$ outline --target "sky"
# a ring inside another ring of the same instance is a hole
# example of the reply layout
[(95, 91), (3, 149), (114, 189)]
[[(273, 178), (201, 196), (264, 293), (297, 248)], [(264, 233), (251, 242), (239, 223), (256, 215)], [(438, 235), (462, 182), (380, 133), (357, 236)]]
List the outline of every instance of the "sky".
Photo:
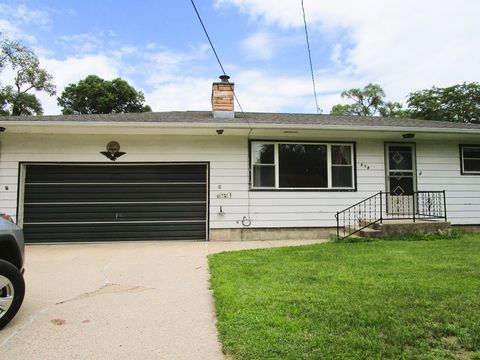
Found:
[[(107, 80), (120, 77), (145, 94), (146, 102), (156, 111), (210, 110), (211, 83), (217, 81), (222, 72), (196, 15), (190, 0), (85, 0), (81, 1), (63, 0), (0, 0), (0, 32), (11, 39), (15, 39), (34, 49), (42, 67), (52, 74), (59, 96), (65, 87), (93, 73)], [(343, 90), (363, 87), (369, 83), (377, 83), (385, 90), (388, 100), (404, 103), (409, 92), (435, 87), (443, 87), (461, 83), (480, 81), (480, 0), (304, 0), (319, 109), (328, 114), (334, 104), (345, 102), (340, 95)], [(194, 0), (225, 70), (235, 84), (236, 95), (244, 111), (308, 113), (316, 113), (316, 109), (300, 0)], [(55, 115), (61, 112), (55, 96), (38, 93), (46, 115)], [(0, 82), (7, 84), (10, 73), (2, 72)]]

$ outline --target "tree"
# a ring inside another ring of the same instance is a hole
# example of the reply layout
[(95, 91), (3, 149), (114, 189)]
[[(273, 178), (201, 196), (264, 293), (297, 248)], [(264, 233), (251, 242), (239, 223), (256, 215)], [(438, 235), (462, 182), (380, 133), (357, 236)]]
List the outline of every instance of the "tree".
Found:
[(15, 92), (11, 86), (8, 86), (1, 90), (0, 95), (0, 108), (11, 106), (9, 110), (0, 110), (0, 115), (24, 115), (26, 116), (31, 115), (41, 115), (43, 111), (41, 104), (37, 98), (34, 94), (30, 94), (23, 92)]
[(369, 116), (379, 115), (386, 116), (403, 116), (402, 104), (395, 102), (384, 102), (385, 92), (378, 84), (369, 84), (362, 89), (352, 89), (344, 91), (341, 94), (342, 98), (353, 100), (353, 104), (338, 104), (333, 106), (330, 114), (335, 115), (346, 115)]
[(455, 122), (476, 123), (480, 123), (480, 83), (473, 82), (460, 84), (444, 88), (433, 87), (429, 89), (414, 92), (409, 94), (407, 101), (409, 116), (413, 118), (434, 120)]
[(397, 102), (386, 102), (379, 110), (381, 116), (386, 117), (408, 117), (409, 114), (408, 111), (404, 110), (402, 104), (401, 104)]
[(58, 104), (62, 109), (62, 114), (100, 114), (115, 113), (138, 112), (147, 112), (151, 111), (150, 106), (146, 105), (143, 92), (136, 90), (126, 81), (119, 78), (109, 81), (103, 79), (95, 75), (89, 75), (84, 80), (80, 80), (77, 84), (71, 84), (65, 88), (60, 97), (57, 98)]
[(43, 111), (41, 104), (35, 95), (27, 92), (32, 90), (45, 92), (52, 96), (56, 93), (55, 86), (52, 81), (52, 76), (45, 70), (40, 67), (39, 60), (33, 50), (23, 45), (19, 42), (10, 40), (4, 37), (0, 37), (0, 72), (9, 66), (14, 72), (13, 84), (4, 86), (0, 85), (0, 115), (41, 115)]

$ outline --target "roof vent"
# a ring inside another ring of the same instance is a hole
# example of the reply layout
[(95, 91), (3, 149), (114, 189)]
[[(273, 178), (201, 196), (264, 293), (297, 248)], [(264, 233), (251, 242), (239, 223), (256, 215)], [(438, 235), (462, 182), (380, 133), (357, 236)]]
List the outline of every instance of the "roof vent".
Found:
[(229, 83), (229, 75), (223, 75), (219, 77), (222, 82), (214, 82), (212, 85), (212, 94), (211, 98), (213, 115), (214, 118), (227, 118), (234, 119), (234, 83)]

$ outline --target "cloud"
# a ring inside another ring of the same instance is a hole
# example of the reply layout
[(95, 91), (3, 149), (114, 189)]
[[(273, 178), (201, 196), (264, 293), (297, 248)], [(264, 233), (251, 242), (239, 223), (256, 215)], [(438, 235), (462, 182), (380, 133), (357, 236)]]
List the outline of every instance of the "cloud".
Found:
[[(311, 79), (309, 75), (301, 76), (289, 75), (277, 76), (264, 70), (257, 69), (240, 71), (234, 80), (236, 84), (236, 93), (245, 111), (274, 112), (299, 112), (316, 113), (316, 108)], [(325, 72), (320, 74), (316, 77), (317, 83), (317, 94), (319, 106), (323, 113), (328, 113), (332, 106), (340, 101), (340, 97), (339, 92), (343, 89), (356, 86), (356, 82), (350, 78), (339, 76)]]
[[(468, 0), (414, 0), (367, 0), (360, 2), (353, 0), (304, 0), (310, 36), (319, 103), (325, 114), (334, 104), (340, 102), (340, 92), (346, 89), (364, 86), (370, 82), (379, 83), (385, 90), (389, 100), (403, 101), (409, 92), (422, 89), (478, 80), (480, 76), (480, 22), (476, 21), (480, 10), (480, 2)], [(67, 36), (55, 27), (56, 17), (62, 15), (50, 9), (40, 10), (10, 2), (0, 5), (0, 29), (33, 44), (43, 66), (53, 75), (59, 94), (67, 84), (75, 83), (93, 73), (107, 79), (122, 77), (137, 89), (144, 91), (147, 102), (156, 111), (189, 110), (210, 110), (211, 82), (217, 80), (218, 67), (207, 44), (197, 43), (189, 48), (184, 45), (168, 47), (147, 39), (128, 44), (106, 28), (89, 29), (88, 32)], [(223, 64), (235, 83), (238, 97), (245, 111), (304, 112), (316, 112), (312, 86), (306, 55), (302, 13), (299, 0), (215, 0), (217, 11), (226, 6), (242, 14), (241, 22), (248, 23), (248, 35), (239, 30), (238, 36), (228, 39), (244, 39), (229, 43), (232, 52)], [(46, 114), (59, 114), (55, 98), (40, 95)], [(43, 39), (34, 27), (26, 27), (26, 23), (35, 24), (38, 29), (52, 27), (51, 43), (40, 43)]]
[(28, 8), (25, 4), (18, 4), (20, 5), (10, 7), (10, 11), (12, 11), (12, 15), (17, 19), (22, 22), (27, 23), (32, 23), (40, 26), (45, 27), (51, 24), (51, 17), (52, 10), (48, 11)]
[[(268, 75), (259, 70), (245, 70), (237, 73), (234, 79), (236, 96), (245, 112), (293, 111), (291, 109), (301, 109), (307, 112), (315, 112), (312, 92), (307, 79), (286, 76), (280, 78), (268, 79)], [(147, 103), (151, 105), (154, 111), (171, 111), (200, 110), (207, 111), (211, 110), (210, 100), (212, 83), (218, 80), (207, 77), (183, 77), (170, 82), (157, 85), (153, 91), (146, 93)], [(237, 103), (234, 110), (241, 111)]]
[[(189, 52), (180, 52), (165, 48), (159, 51), (157, 46), (148, 45), (133, 46), (125, 45), (113, 50), (106, 49), (105, 53), (98, 53), (81, 56), (72, 56), (62, 60), (49, 57), (40, 58), (41, 66), (51, 73), (57, 86), (57, 92), (59, 96), (65, 87), (72, 83), (76, 83), (92, 73), (107, 80), (119, 77), (127, 81), (138, 90), (142, 90), (146, 97), (146, 103), (150, 105), (154, 111), (177, 110), (208, 109), (210, 101), (210, 82), (194, 69), (199, 61), (203, 59), (208, 48), (202, 45), (194, 48)], [(37, 94), (43, 105), (45, 114), (60, 114), (60, 109), (57, 105), (56, 97), (50, 97), (44, 93)], [(153, 53), (146, 49), (153, 49)]]
[(65, 35), (59, 37), (58, 40), (59, 44), (65, 48), (69, 48), (75, 53), (81, 54), (88, 53), (92, 53), (102, 48), (103, 44), (103, 40), (101, 34), (87, 33), (77, 34), (67, 36)]
[[(70, 57), (64, 60), (48, 58), (40, 58), (40, 65), (44, 68), (53, 76), (53, 80), (57, 87), (57, 96), (59, 96), (65, 87), (72, 83), (76, 83), (91, 74), (95, 74), (107, 80), (110, 80), (120, 76), (121, 68), (121, 63), (114, 58), (104, 55), (99, 54), (80, 57)], [(56, 96), (52, 97), (44, 93), (36, 93), (37, 96), (40, 100), (44, 110), (44, 114), (49, 115), (60, 114), (60, 109), (57, 104)]]
[[(386, 91), (388, 97), (402, 101), (409, 92), (434, 86), (445, 86), (466, 81), (477, 81), (480, 77), (480, 23), (477, 18), (480, 11), (480, 2), (467, 0), (452, 1), (446, 0), (397, 0), (393, 1), (373, 0), (359, 2), (355, 0), (323, 1), (305, 0), (307, 18), (311, 32), (310, 37), (325, 36), (332, 38), (340, 37), (341, 41), (332, 50), (331, 57), (334, 64), (344, 67), (337, 70), (349, 73), (351, 77), (362, 82), (362, 86), (370, 82), (380, 83)], [(301, 16), (300, 3), (295, 0), (216, 0), (216, 6), (233, 6), (264, 26), (283, 29), (301, 28), (303, 24)]]
[(242, 43), (242, 46), (247, 58), (252, 59), (256, 59), (267, 60), (272, 58), (275, 52), (276, 48), (276, 44), (275, 40), (272, 35), (272, 34), (264, 32), (258, 32), (246, 38)]
[(64, 60), (48, 59), (40, 59), (40, 62), (45, 69), (53, 75), (56, 83), (60, 87), (62, 87), (82, 79), (91, 74), (96, 74), (102, 78), (110, 80), (118, 76), (121, 64), (111, 57), (99, 54), (97, 55), (89, 55), (81, 57), (70, 57)]
[(292, 46), (303, 45), (305, 40), (304, 35), (299, 36), (298, 34), (268, 31), (262, 30), (254, 33), (245, 38), (240, 44), (246, 59), (251, 60), (258, 60), (263, 61), (270, 60), (277, 58), (290, 50)]
[(36, 40), (35, 36), (30, 35), (24, 32), (20, 27), (13, 23), (5, 19), (0, 19), (0, 34), (9, 38), (9, 39), (13, 39), (18, 40), (20, 39), (28, 41), (33, 43), (37, 41)]
[[(165, 50), (154, 55), (153, 59), (163, 65), (143, 74), (147, 78), (148, 88), (144, 90), (146, 101), (154, 111), (163, 111), (210, 110), (211, 83), (219, 79), (201, 75), (193, 70), (185, 73), (184, 68), (196, 62), (196, 52), (189, 54)], [(236, 94), (244, 110), (248, 112), (316, 112), (310, 76), (278, 75), (260, 68), (256, 69), (236, 68), (232, 79), (236, 84)], [(82, 57), (72, 57), (65, 60), (41, 58), (41, 64), (52, 74), (57, 85), (58, 95), (62, 92), (64, 87), (71, 83), (75, 83), (93, 73), (105, 79), (112, 79), (119, 76), (125, 79), (125, 69), (129, 66), (125, 59), (106, 55), (90, 55)], [(326, 114), (333, 105), (341, 101), (339, 92), (344, 89), (363, 85), (347, 76), (341, 76), (328, 72), (322, 72), (317, 77), (317, 90), (320, 107)], [(56, 103), (56, 97), (50, 97), (45, 94), (37, 94), (43, 105), (45, 114), (59, 114), (60, 110)], [(147, 69), (151, 64), (149, 58), (146, 63), (137, 63), (138, 68)], [(137, 82), (127, 79), (130, 83), (138, 89)], [(236, 104), (236, 111), (240, 110)], [(177, 66), (180, 62), (183, 66)]]
[(332, 63), (339, 67), (343, 65), (342, 59), (343, 57), (343, 46), (341, 43), (337, 43), (332, 47), (331, 54), (331, 59)]
[(38, 41), (37, 37), (27, 32), (23, 28), (27, 25), (33, 25), (43, 29), (48, 28), (52, 23), (52, 16), (59, 13), (55, 10), (50, 8), (43, 10), (29, 7), (24, 4), (20, 4), (13, 2), (6, 2), (4, 3), (0, 3), (0, 33), (11, 39), (25, 41), (29, 43), (36, 44)]
[(159, 50), (151, 44), (147, 44), (144, 50), (142, 69), (142, 73), (146, 84), (151, 86), (155, 86), (172, 82), (185, 78), (198, 78), (201, 72), (202, 62), (207, 59), (207, 55), (210, 50), (208, 46), (204, 44), (194, 47), (188, 51), (179, 51), (168, 48), (163, 48)]
[(247, 14), (256, 20), (262, 19), (264, 21), (268, 24), (280, 23), (284, 27), (297, 26), (303, 22), (302, 18), (302, 14), (300, 6), (300, 2), (292, 0), (285, 0), (281, 1), (273, 0), (216, 0), (214, 5), (218, 8), (225, 6), (232, 5), (238, 8), (243, 13)]
[(146, 102), (152, 107), (153, 111), (175, 111), (198, 110), (210, 110), (211, 84), (211, 79), (202, 77), (182, 77), (166, 83), (158, 84), (153, 90), (145, 94)]
[(8, 19), (18, 24), (34, 24), (43, 28), (48, 27), (51, 23), (51, 15), (57, 12), (52, 9), (41, 10), (27, 7), (25, 4), (8, 3), (0, 4), (0, 14), (3, 19)]
[[(229, 80), (234, 82), (236, 95), (244, 111), (249, 112), (303, 112), (316, 113), (311, 81), (309, 77), (287, 76), (278, 76), (260, 69), (237, 69), (234, 78)], [(154, 111), (170, 111), (201, 110), (207, 111), (211, 110), (210, 100), (212, 82), (218, 81), (209, 77), (179, 76), (174, 80), (157, 84), (154, 89), (145, 93), (146, 101)], [(323, 74), (319, 78), (321, 85), (317, 88), (319, 103), (324, 112), (328, 112), (333, 105), (341, 101), (339, 93), (342, 89), (359, 85), (350, 79)], [(235, 107), (236, 111), (241, 111), (237, 103)]]

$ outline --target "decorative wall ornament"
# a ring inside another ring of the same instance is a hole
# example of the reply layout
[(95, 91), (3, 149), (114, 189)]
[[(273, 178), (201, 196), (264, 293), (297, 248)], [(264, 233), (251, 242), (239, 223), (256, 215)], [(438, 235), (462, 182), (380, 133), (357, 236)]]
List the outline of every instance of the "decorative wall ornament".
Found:
[(108, 151), (102, 151), (101, 153), (109, 159), (113, 161), (114, 161), (121, 156), (125, 154), (125, 152), (120, 152), (120, 146), (118, 142), (114, 141), (111, 141), (107, 144), (106, 149)]

